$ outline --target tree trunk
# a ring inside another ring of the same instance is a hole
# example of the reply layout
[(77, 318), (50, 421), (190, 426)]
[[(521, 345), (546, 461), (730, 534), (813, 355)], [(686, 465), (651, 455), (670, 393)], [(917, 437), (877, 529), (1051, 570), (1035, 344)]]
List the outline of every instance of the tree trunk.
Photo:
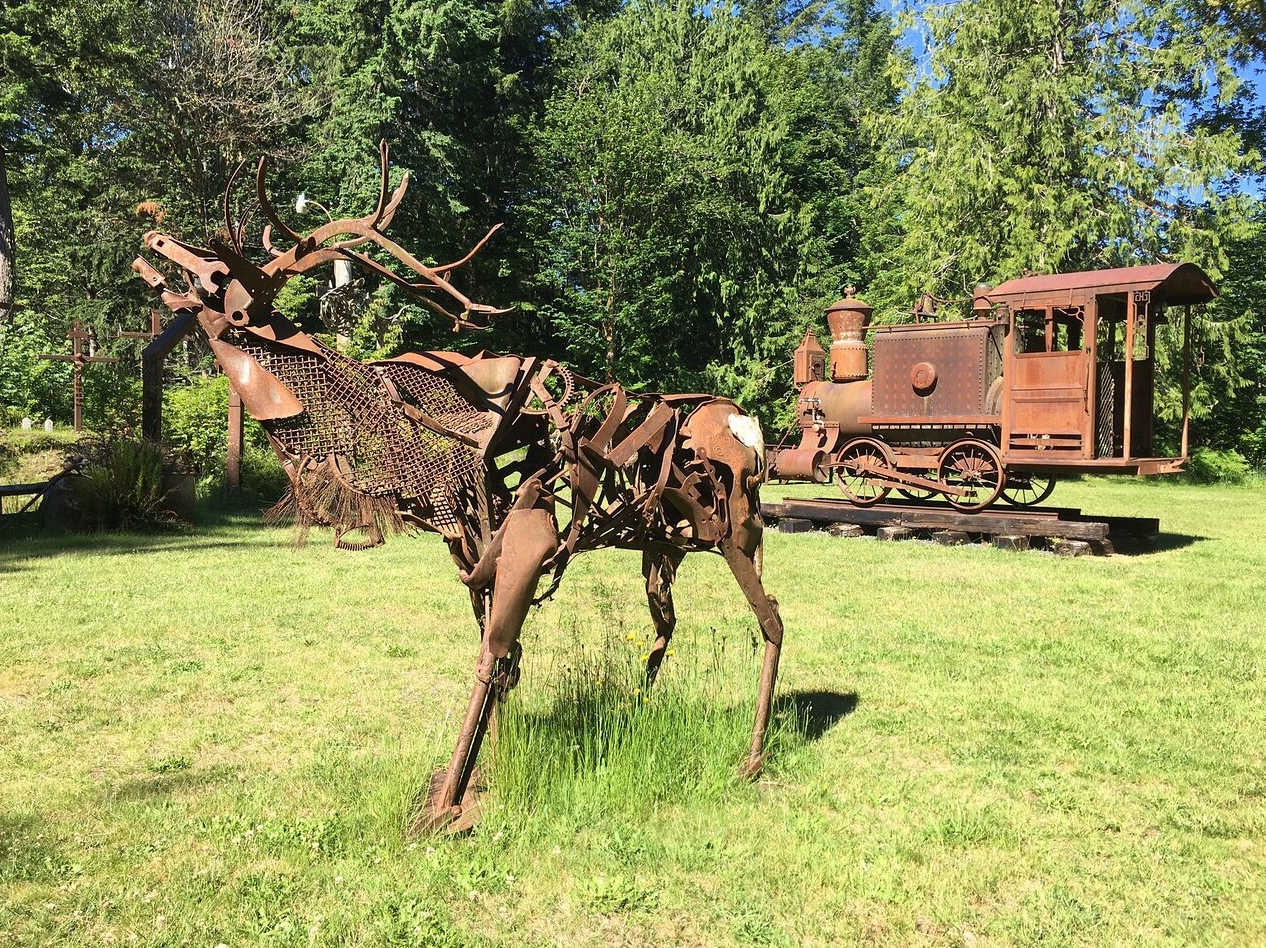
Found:
[(0, 321), (12, 311), (16, 286), (16, 268), (15, 264), (16, 244), (5, 165), (5, 153), (0, 147)]

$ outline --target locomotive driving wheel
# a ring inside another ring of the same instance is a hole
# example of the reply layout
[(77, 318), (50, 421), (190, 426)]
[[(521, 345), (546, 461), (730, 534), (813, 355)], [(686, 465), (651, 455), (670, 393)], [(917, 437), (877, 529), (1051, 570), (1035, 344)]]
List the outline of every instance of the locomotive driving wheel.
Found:
[(893, 469), (893, 459), (887, 447), (880, 442), (865, 438), (859, 438), (848, 443), (840, 452), (834, 464), (836, 480), (841, 490), (850, 501), (859, 506), (871, 506), (886, 497), (892, 488), (869, 483), (869, 479), (877, 475), (886, 477)]
[(1041, 503), (1049, 497), (1056, 485), (1056, 477), (1030, 473), (1014, 472), (1008, 474), (1006, 484), (1000, 495), (1010, 504), (1022, 507), (1030, 507)]
[(957, 442), (949, 447), (942, 456), (938, 468), (938, 480), (950, 486), (961, 489), (963, 493), (945, 495), (949, 503), (957, 509), (965, 511), (979, 511), (990, 505), (1000, 494), (1006, 479), (1000, 457), (992, 446), (982, 441), (970, 439)]

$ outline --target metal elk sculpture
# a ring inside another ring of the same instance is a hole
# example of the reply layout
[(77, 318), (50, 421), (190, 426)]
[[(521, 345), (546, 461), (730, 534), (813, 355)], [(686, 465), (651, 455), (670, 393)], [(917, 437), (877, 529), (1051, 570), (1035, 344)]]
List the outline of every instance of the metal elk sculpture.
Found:
[[(203, 249), (153, 231), (144, 244), (183, 273), (184, 290), (170, 288), (165, 277), (141, 256), (133, 267), (173, 312), (194, 311), (220, 366), (250, 414), (260, 422), (290, 478), (290, 491), (274, 510), (288, 512), (303, 528), (331, 526), (340, 549), (376, 547), (388, 531), (426, 530), (442, 535), (469, 591), (482, 636), (474, 687), (450, 764), (436, 774), (414, 830), (465, 828), (476, 818), (476, 759), (498, 702), (517, 681), (521, 630), (530, 607), (552, 594), (576, 554), (609, 546), (641, 551), (647, 598), (656, 634), (645, 672), (655, 677), (676, 625), (671, 589), (678, 566), (687, 552), (712, 551), (722, 554), (761, 625), (765, 646), (753, 733), (743, 770), (751, 776), (760, 771), (783, 630), (776, 602), (761, 583), (762, 529), (757, 495), (764, 449), (759, 424), (728, 399), (699, 394), (649, 395), (582, 378), (555, 361), (483, 352), (470, 356), (433, 350), (365, 364), (349, 358), (296, 327), (271, 306), (288, 279), (334, 260), (349, 260), (449, 320), (454, 329), (483, 329), (501, 310), (472, 302), (451, 283), (452, 275), (481, 249), (495, 229), (460, 261), (428, 267), (385, 235), (406, 191), (408, 176), (388, 195), (388, 150), (381, 144), (381, 192), (375, 209), (365, 217), (333, 220), (305, 235), (284, 224), (266, 194), (266, 160), (258, 162), (255, 200), (237, 221), (231, 216), (233, 179), (224, 193), (225, 232)], [(261, 235), (267, 262), (253, 263), (243, 246), (247, 218), (256, 208), (268, 222)], [(369, 255), (394, 258), (407, 277)], [(538, 598), (538, 582), (549, 573), (552, 585)]]

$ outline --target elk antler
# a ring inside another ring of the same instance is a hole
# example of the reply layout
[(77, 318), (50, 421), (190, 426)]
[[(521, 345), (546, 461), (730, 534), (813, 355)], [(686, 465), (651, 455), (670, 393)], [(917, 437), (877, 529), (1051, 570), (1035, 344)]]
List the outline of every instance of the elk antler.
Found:
[[(363, 217), (331, 220), (308, 235), (298, 233), (282, 221), (266, 193), (266, 157), (261, 158), (257, 169), (255, 202), (268, 221), (262, 236), (263, 245), (275, 259), (262, 268), (269, 277), (295, 275), (337, 259), (349, 259), (402, 289), (416, 300), (451, 321), (455, 330), (488, 328), (487, 318), (510, 311), (473, 302), (450, 283), (451, 273), (471, 260), (502, 225), (496, 224), (462, 259), (437, 267), (426, 265), (384, 234), (404, 198), (409, 182), (408, 172), (388, 198), (390, 150), (385, 140), (379, 144), (380, 170), (380, 188), (374, 211)], [(423, 279), (414, 282), (400, 275), (357, 249), (368, 244), (378, 247)], [(444, 293), (461, 305), (461, 312), (457, 315), (424, 293)], [(288, 251), (279, 251), (272, 244), (273, 229), (286, 235), (294, 244)], [(230, 233), (240, 241), (249, 207), (235, 232), (230, 224)], [(225, 204), (227, 222), (229, 197), (226, 191)], [(236, 171), (228, 184), (231, 188), (237, 176)], [(478, 322), (474, 316), (486, 317)]]
[(270, 224), (265, 229), (264, 243), (271, 252), (271, 229), (275, 227), (293, 241), (297, 243), (302, 241), (303, 237), (292, 229), (281, 220), (267, 195), (266, 188), (266, 178), (267, 156), (261, 156), (257, 167), (256, 182), (256, 199), (261, 210)]
[(231, 199), (237, 180), (245, 166), (246, 162), (242, 159), (231, 174), (226, 185), (223, 197), (222, 205), (225, 228), (227, 238), (239, 255), (242, 251), (242, 240), (241, 227), (244, 223), (245, 216), (235, 225), (232, 215), (232, 204)]

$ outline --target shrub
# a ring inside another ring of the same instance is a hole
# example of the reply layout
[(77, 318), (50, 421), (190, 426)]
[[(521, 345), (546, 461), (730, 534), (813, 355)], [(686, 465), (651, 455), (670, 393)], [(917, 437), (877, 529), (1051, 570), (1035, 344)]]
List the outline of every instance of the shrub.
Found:
[(217, 463), (222, 467), (227, 444), (227, 417), (229, 390), (227, 379), (223, 376), (198, 377), (185, 386), (170, 389), (164, 394), (163, 417), (164, 435), (175, 451), (185, 456), (197, 470), (206, 471), (213, 469)]
[(84, 423), (88, 429), (98, 432), (124, 432), (139, 428), (141, 419), (141, 381), (135, 367), (125, 363), (101, 365), (84, 375), (84, 392), (85, 396)]
[(1187, 472), (1189, 479), (1196, 483), (1220, 483), (1237, 484), (1245, 482), (1253, 473), (1248, 461), (1236, 450), (1217, 450), (1206, 448), (1199, 448), (1192, 453)]
[(86, 459), (72, 483), (78, 510), (77, 524), (85, 531), (116, 530), (170, 524), (177, 518), (169, 509), (163, 482), (165, 458), (161, 449), (151, 442), (122, 438), (110, 438), (91, 446), (86, 453)]
[[(199, 488), (205, 491), (221, 489), (224, 485), (227, 447), (227, 420), (229, 389), (226, 377), (218, 376), (196, 378), (185, 386), (168, 390), (164, 399), (164, 435), (174, 452), (202, 475)], [(258, 423), (245, 415), (241, 467), (242, 487), (265, 500), (278, 500), (289, 482)]]
[(1250, 465), (1256, 471), (1266, 471), (1266, 426), (1253, 431), (1244, 433), (1240, 438), (1239, 451), (1243, 454)]
[(272, 449), (246, 445), (241, 460), (241, 475), (242, 487), (266, 501), (271, 502), (278, 500), (289, 486), (289, 479)]

